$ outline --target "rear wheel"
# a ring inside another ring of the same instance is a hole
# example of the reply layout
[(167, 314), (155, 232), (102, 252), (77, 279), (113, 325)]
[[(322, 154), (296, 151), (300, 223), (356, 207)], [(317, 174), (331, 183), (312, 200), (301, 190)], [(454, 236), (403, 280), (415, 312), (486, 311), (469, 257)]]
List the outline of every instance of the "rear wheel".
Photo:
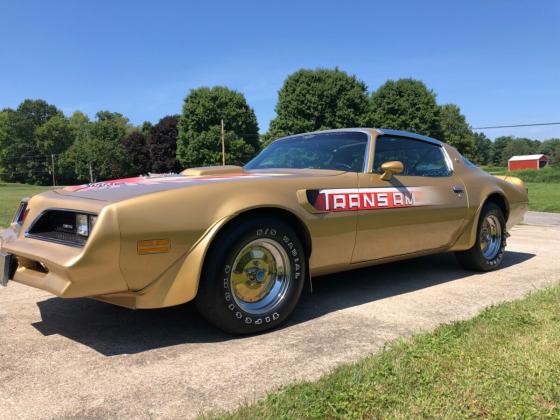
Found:
[(506, 223), (504, 215), (500, 207), (492, 202), (485, 204), (481, 212), (477, 229), (477, 238), (473, 247), (467, 251), (456, 252), (457, 259), (464, 268), (479, 271), (489, 271), (498, 268), (502, 261), (506, 245)]
[(300, 240), (290, 226), (279, 220), (264, 218), (256, 218), (252, 220), (246, 220), (228, 229), (219, 236), (208, 254), (196, 301), (199, 311), (206, 319), (219, 328), (230, 333), (241, 334), (254, 333), (275, 327), (285, 320), (293, 310), (301, 294), (306, 272), (306, 260)]

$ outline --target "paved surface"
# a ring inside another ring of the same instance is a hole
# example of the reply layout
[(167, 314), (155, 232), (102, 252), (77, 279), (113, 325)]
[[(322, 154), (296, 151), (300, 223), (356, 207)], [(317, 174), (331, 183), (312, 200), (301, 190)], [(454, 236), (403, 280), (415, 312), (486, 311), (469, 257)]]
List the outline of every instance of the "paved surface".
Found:
[(560, 226), (519, 226), (512, 231), (504, 268), (492, 273), (474, 274), (460, 269), (451, 254), (433, 256), (316, 279), (314, 295), (305, 295), (289, 324), (279, 330), (253, 337), (234, 338), (216, 331), (199, 318), (191, 305), (152, 311), (132, 311), (85, 299), (65, 300), (13, 283), (0, 292), (0, 418), (120, 417), (159, 418), (192, 417), (209, 409), (231, 408), (244, 401), (250, 402), (278, 386), (302, 379), (315, 379), (341, 363), (353, 361), (377, 350), (388, 340), (433, 328), (441, 323), (473, 316), (491, 303), (518, 298), (535, 289), (560, 281)]
[(546, 225), (551, 226), (556, 225), (556, 226), (560, 225), (560, 213), (537, 212), (533, 211), (528, 211), (525, 216), (523, 223), (530, 225)]

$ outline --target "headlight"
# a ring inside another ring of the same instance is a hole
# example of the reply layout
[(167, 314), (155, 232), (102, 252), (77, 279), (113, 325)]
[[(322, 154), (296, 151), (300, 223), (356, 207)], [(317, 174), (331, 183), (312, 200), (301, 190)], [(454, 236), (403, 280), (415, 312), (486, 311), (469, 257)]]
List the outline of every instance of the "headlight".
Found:
[(89, 236), (97, 220), (97, 216), (93, 215), (80, 214), (76, 214), (76, 234), (83, 236)]
[(82, 214), (77, 214), (76, 217), (76, 233), (83, 236), (89, 236), (89, 230), (88, 215)]

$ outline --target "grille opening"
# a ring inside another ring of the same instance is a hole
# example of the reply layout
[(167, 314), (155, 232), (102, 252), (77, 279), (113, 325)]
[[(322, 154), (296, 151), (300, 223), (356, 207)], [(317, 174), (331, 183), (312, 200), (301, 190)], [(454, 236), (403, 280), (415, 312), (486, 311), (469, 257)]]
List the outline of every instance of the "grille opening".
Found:
[(77, 216), (85, 213), (66, 210), (48, 210), (41, 215), (33, 224), (27, 233), (28, 237), (76, 246), (84, 246), (87, 240), (87, 236), (78, 233)]
[(50, 271), (48, 269), (42, 262), (19, 256), (17, 258), (18, 266), (24, 267), (24, 268), (42, 273), (46, 274)]

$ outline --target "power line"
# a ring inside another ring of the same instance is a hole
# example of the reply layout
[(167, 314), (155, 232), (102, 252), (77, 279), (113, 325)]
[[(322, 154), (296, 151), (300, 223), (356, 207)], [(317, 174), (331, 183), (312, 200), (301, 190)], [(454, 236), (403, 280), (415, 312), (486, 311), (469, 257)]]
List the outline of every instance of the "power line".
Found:
[(549, 122), (545, 123), (524, 124), (510, 125), (491, 126), (481, 127), (476, 127), (472, 129), (474, 130), (492, 129), (507, 128), (525, 127), (538, 126), (545, 126), (556, 125), (560, 125), (560, 122)]

